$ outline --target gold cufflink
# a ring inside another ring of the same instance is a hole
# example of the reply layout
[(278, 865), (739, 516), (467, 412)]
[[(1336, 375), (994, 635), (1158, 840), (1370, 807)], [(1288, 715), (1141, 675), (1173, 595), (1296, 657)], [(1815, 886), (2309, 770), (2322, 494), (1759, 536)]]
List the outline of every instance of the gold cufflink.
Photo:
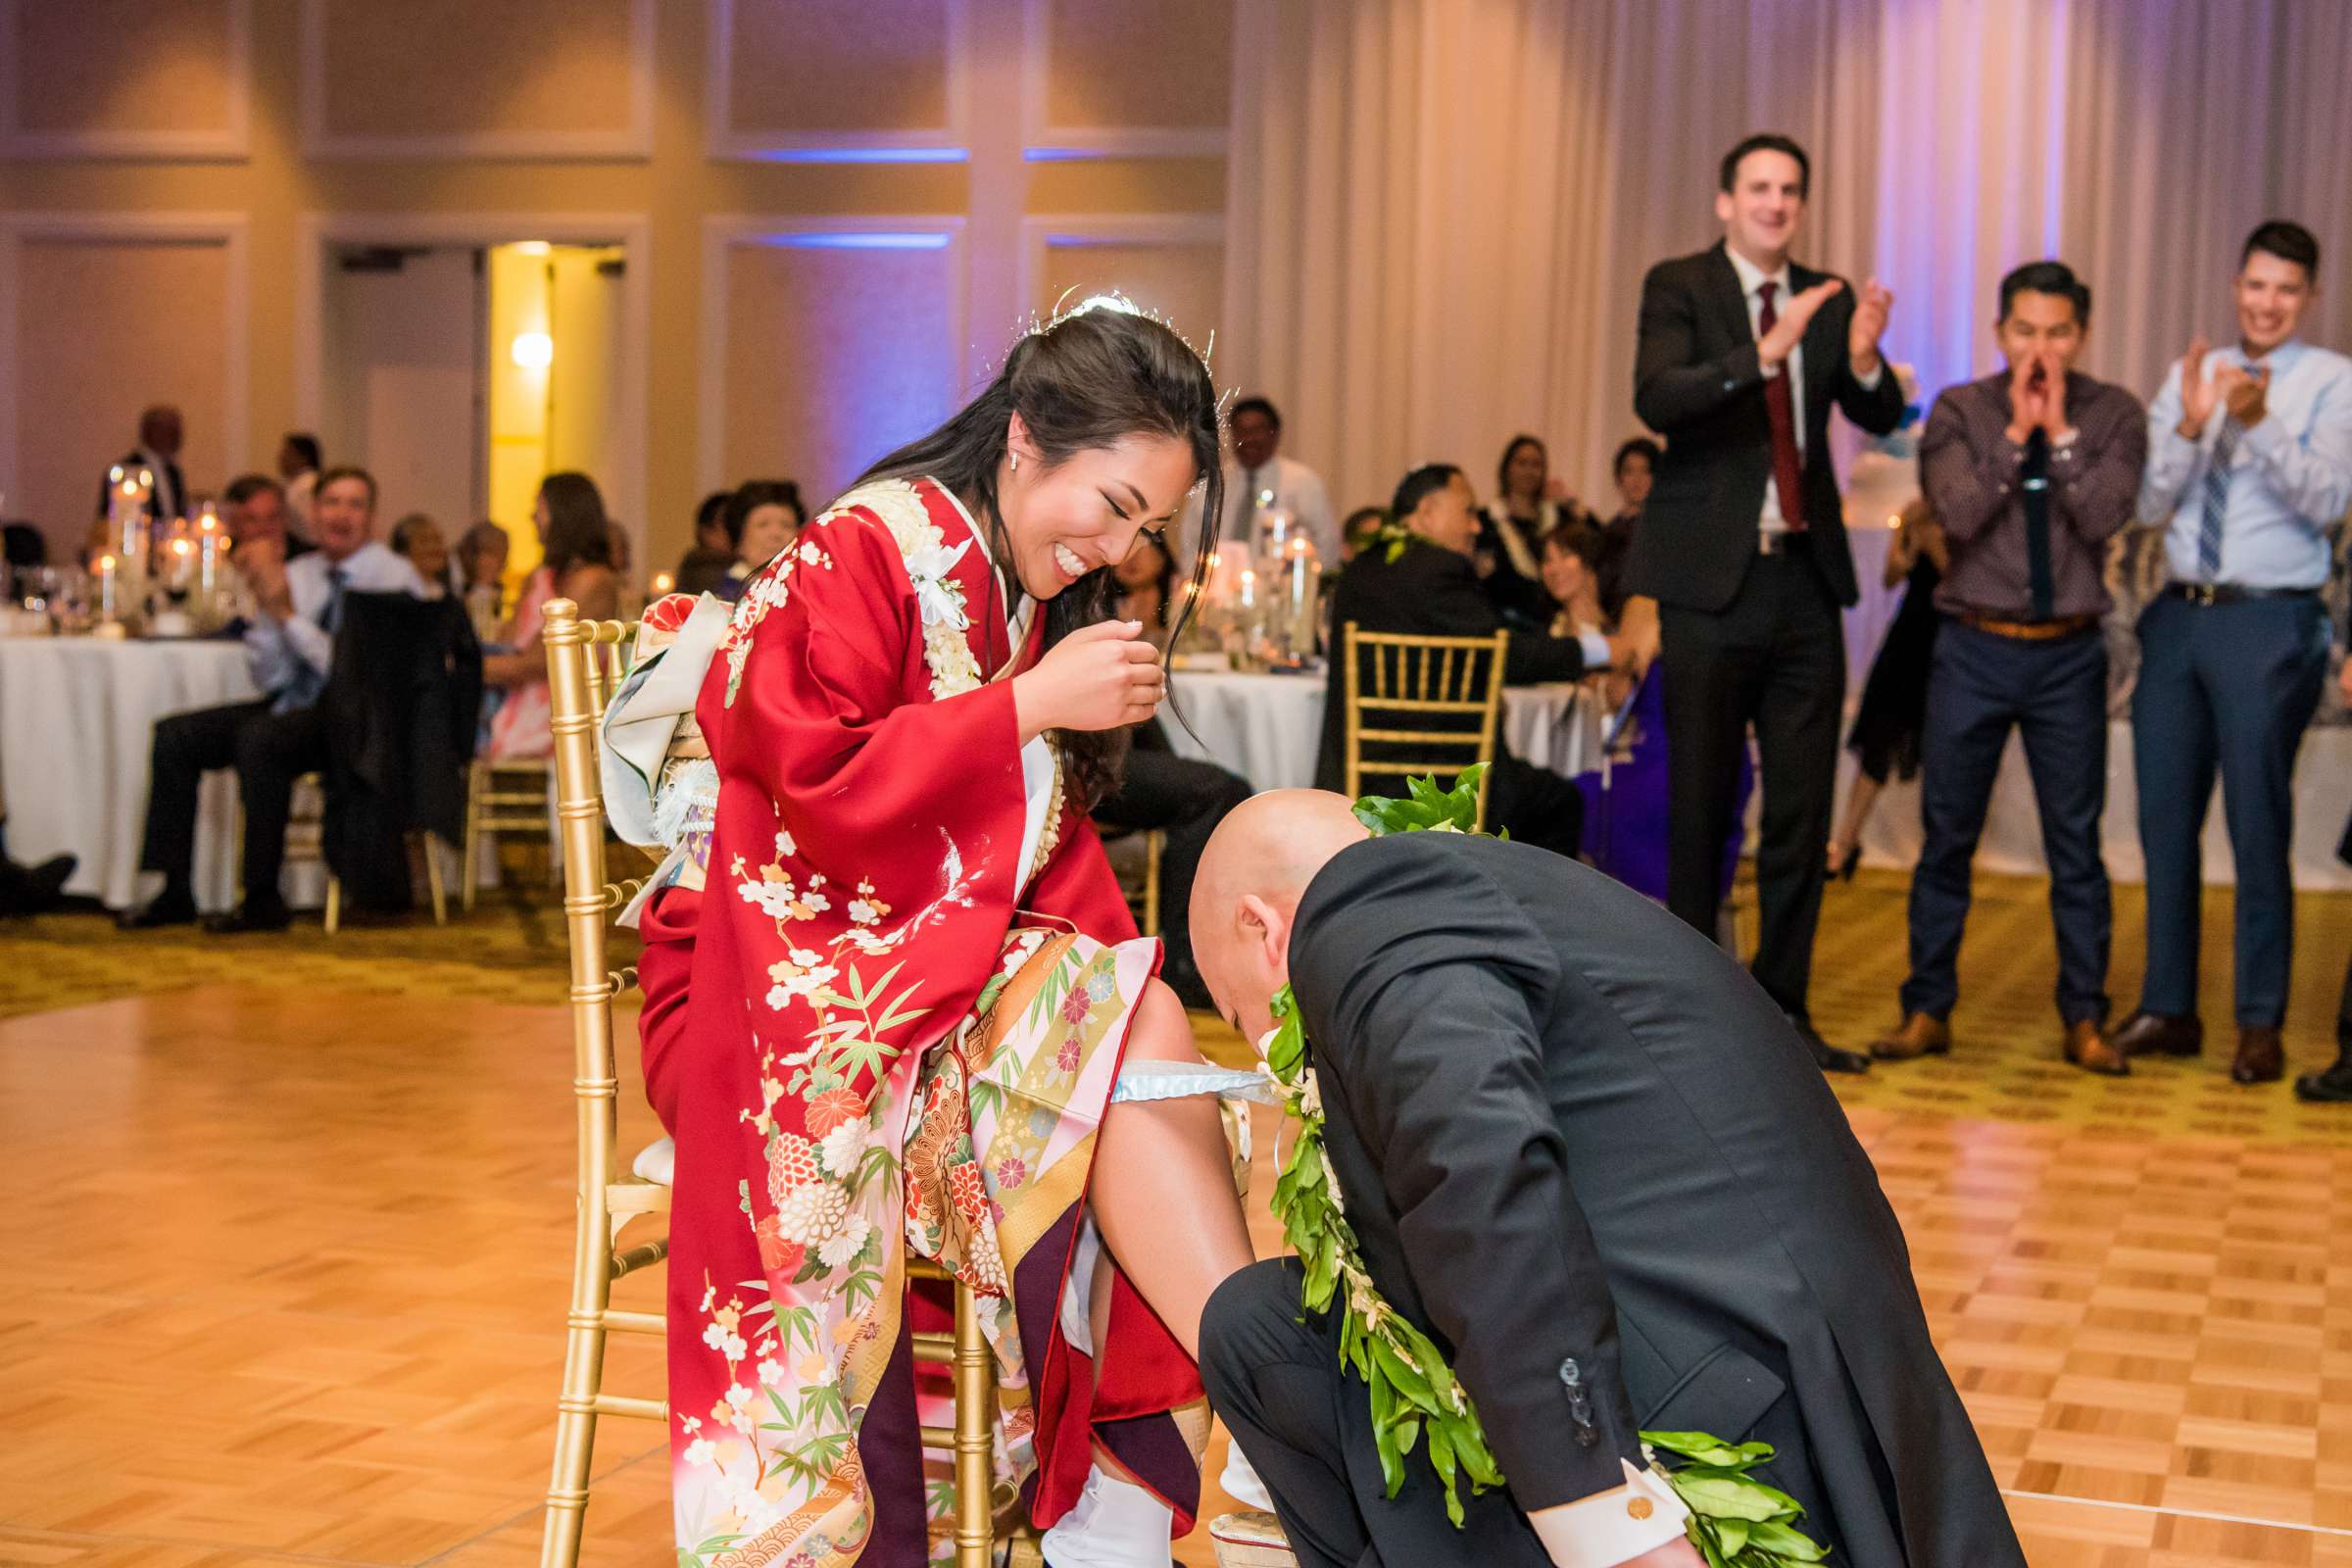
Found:
[(1648, 1497), (1637, 1496), (1628, 1501), (1628, 1513), (1635, 1521), (1642, 1521), (1648, 1519), (1654, 1511), (1654, 1505)]

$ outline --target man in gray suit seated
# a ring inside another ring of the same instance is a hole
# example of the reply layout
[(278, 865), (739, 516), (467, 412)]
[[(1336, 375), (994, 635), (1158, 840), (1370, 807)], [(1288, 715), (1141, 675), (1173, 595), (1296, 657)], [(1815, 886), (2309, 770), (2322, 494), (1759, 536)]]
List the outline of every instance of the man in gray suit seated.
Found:
[(1229, 1278), (1206, 1307), (1200, 1363), (1211, 1400), (1270, 1491), (1293, 1548), (1305, 1568), (1449, 1563), (1698, 1568), (1679, 1500), (1648, 1467), (1639, 1431), (1698, 1431), (1772, 1444), (1778, 1455), (1757, 1473), (1803, 1504), (1802, 1530), (1856, 1568), (2022, 1568), (2024, 1558), (1970, 1421), (1933, 1347), (1895, 1214), (1794, 1027), (1737, 961), (1659, 906), (1580, 863), (1515, 842), (1434, 831), (1368, 837), (1339, 795), (1295, 790), (1258, 796), (1230, 815), (1207, 847), (1195, 887), (1191, 927), (1201, 974), (1221, 1012), (1252, 1040), (1269, 1035), (1275, 995), (1291, 987), (1320, 1099), (1329, 1165), (1373, 1286), (1445, 1355), (1474, 1405), (1505, 1486), (1469, 1495), (1459, 1531), (1447, 1521), (1436, 1472), (1419, 1451), (1405, 1455), (1401, 1490), (1386, 1496), (1367, 1388), (1339, 1358), (1343, 1290), (1328, 1312), (1303, 1312), (1298, 1261), (1263, 1261)]

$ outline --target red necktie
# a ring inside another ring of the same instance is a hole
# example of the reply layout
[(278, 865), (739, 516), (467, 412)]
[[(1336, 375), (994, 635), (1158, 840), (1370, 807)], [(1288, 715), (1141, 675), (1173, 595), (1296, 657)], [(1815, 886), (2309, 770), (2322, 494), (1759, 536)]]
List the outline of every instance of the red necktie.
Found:
[[(1806, 525), (1801, 507), (1801, 466), (1795, 438), (1789, 361), (1784, 361), (1778, 373), (1767, 378), (1765, 385), (1773, 447), (1773, 476), (1782, 518), (1790, 532), (1803, 531)], [(1768, 280), (1759, 285), (1760, 307), (1758, 324), (1759, 337), (1772, 331), (1778, 320), (1772, 300), (1778, 284)]]

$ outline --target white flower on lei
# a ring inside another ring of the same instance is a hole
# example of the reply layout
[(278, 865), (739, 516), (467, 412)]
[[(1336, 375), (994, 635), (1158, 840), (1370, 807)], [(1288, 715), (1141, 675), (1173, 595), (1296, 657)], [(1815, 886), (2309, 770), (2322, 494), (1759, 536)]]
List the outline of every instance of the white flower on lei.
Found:
[(962, 632), (969, 624), (960, 588), (949, 575), (972, 546), (969, 539), (950, 549), (940, 532), (925, 521), (929, 541), (908, 549), (902, 546), (908, 576), (916, 595), (920, 615), (926, 624), (941, 623)]
[(819, 1259), (826, 1268), (838, 1268), (853, 1261), (863, 1251), (873, 1229), (870, 1222), (862, 1216), (851, 1216), (841, 1229), (821, 1243), (818, 1248)]

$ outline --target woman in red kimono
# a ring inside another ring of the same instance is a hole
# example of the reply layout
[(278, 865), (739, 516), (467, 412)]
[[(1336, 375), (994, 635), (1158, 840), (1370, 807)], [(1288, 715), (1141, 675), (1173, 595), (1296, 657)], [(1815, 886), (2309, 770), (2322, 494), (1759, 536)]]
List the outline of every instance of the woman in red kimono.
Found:
[(939, 1260), (980, 1293), (1003, 1390), (998, 1481), (1021, 1489), (1055, 1568), (1169, 1562), (1168, 1539), (1191, 1528), (1207, 1415), (1194, 1366), (1200, 1309), (1219, 1280), (1251, 1259), (1215, 1099), (1164, 1098), (1139, 1080), (1201, 1082), (1182, 1009), (1156, 978), (1157, 944), (1139, 940), (1086, 812), (1113, 781), (1126, 728), (1153, 714), (1165, 689), (1155, 652), (1131, 623), (1105, 621), (1114, 566), (1144, 530), (1163, 530), (1203, 476), (1218, 514), (1216, 398), (1203, 364), (1173, 331), (1121, 306), (1096, 306), (1023, 338), (993, 384), (939, 431), (885, 459), (751, 582), (710, 657), (694, 713), (710, 761), (684, 764), (680, 845), (643, 917), (648, 1086), (677, 1140), (668, 1296), (674, 1493), (680, 1564), (905, 1565), (944, 1551), (954, 1493), (920, 1449), (905, 1272), (908, 1250)]

